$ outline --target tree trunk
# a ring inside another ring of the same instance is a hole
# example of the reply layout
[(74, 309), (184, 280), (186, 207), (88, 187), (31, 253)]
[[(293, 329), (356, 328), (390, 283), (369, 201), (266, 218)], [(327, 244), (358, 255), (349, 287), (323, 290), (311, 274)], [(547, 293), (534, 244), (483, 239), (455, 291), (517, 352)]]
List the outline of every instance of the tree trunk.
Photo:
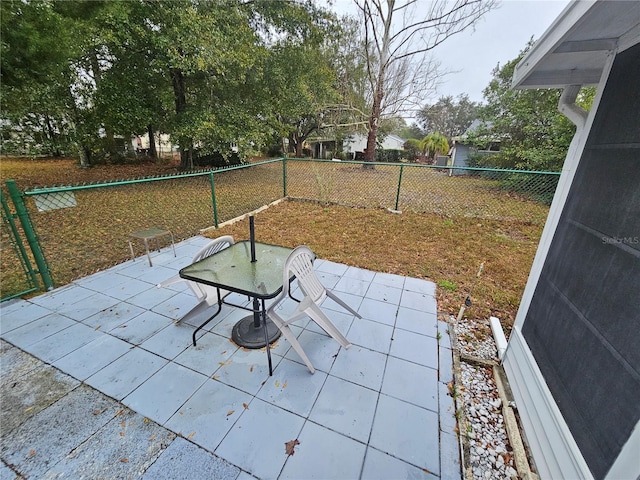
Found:
[[(176, 113), (179, 122), (187, 106), (186, 99), (186, 93), (185, 78), (180, 68), (172, 68), (170, 71), (174, 95)], [(180, 168), (182, 170), (193, 170), (192, 138), (184, 137), (180, 137), (178, 140), (180, 148), (180, 155), (181, 159)]]
[(287, 153), (293, 153), (295, 157), (295, 155), (297, 150), (297, 144), (295, 134), (292, 130), (288, 136), (288, 143), (287, 150), (286, 148)]
[(373, 104), (369, 121), (369, 127), (366, 150), (364, 158), (365, 163), (362, 167), (370, 169), (375, 167), (367, 164), (375, 161), (375, 155), (377, 134), (381, 112), (381, 107), (383, 96), (381, 81), (379, 78), (378, 82), (373, 100)]
[[(99, 88), (102, 80), (102, 75), (96, 50), (92, 50), (90, 53), (90, 58), (91, 68), (96, 88)], [(114, 134), (113, 129), (105, 125), (105, 136), (104, 147), (106, 152), (112, 155), (116, 153)]]
[(79, 150), (80, 163), (80, 167), (84, 169), (84, 168), (88, 168), (90, 165), (90, 153), (91, 155), (90, 149), (84, 146), (81, 146)]
[(55, 132), (51, 123), (50, 117), (47, 115), (45, 115), (45, 118), (47, 130), (47, 135), (49, 139), (52, 150), (55, 157), (60, 157), (61, 155)]
[(154, 132), (153, 128), (151, 124), (150, 123), (147, 127), (149, 139), (149, 156), (155, 160), (157, 160), (157, 152), (156, 148)]

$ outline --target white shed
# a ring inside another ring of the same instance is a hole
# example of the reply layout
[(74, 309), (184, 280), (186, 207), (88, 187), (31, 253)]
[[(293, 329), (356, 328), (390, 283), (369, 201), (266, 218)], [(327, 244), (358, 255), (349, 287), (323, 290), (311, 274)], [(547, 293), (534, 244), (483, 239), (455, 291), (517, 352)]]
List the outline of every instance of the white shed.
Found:
[[(559, 108), (577, 127), (564, 166), (510, 337), (503, 363), (539, 476), (544, 479), (640, 479), (640, 1), (597, 1), (573, 0), (515, 68), (513, 88), (563, 88)], [(574, 104), (580, 86), (597, 85), (596, 98), (588, 114)]]

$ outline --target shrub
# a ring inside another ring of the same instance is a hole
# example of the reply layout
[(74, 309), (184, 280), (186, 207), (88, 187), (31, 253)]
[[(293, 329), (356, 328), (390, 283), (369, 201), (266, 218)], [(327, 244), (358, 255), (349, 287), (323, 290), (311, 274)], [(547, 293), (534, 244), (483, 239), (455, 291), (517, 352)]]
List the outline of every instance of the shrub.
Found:
[(193, 157), (193, 162), (194, 166), (203, 167), (222, 167), (234, 165), (240, 165), (245, 163), (236, 152), (231, 151), (225, 157), (220, 151), (215, 151), (208, 154), (201, 154)]
[(377, 162), (393, 163), (397, 163), (406, 158), (406, 152), (403, 150), (388, 149), (386, 150), (380, 149), (376, 149), (376, 153), (375, 158)]

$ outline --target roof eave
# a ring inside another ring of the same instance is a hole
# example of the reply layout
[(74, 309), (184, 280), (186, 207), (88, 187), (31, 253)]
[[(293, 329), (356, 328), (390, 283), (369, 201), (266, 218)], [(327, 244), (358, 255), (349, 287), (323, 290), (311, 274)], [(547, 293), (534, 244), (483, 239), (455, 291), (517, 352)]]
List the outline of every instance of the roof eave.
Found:
[[(515, 68), (511, 88), (518, 89), (543, 88), (561, 88), (568, 85), (598, 85), (608, 57), (612, 51), (622, 51), (640, 41), (640, 4), (636, 2), (604, 2), (596, 0), (573, 0), (561, 13)], [(614, 16), (616, 21), (607, 21), (602, 18), (608, 14)]]

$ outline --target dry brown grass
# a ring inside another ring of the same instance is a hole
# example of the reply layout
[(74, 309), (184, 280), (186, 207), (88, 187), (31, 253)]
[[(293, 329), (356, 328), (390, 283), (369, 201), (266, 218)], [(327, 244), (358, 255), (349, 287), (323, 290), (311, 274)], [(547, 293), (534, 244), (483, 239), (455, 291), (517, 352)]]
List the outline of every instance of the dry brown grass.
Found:
[[(382, 208), (356, 208), (289, 200), (256, 215), (256, 233), (259, 241), (290, 246), (307, 244), (322, 258), (371, 270), (429, 279), (437, 283), (439, 308), (443, 312), (455, 315), (472, 285), (480, 264), (484, 262), (484, 271), (472, 294), (473, 306), (466, 311), (469, 317), (486, 318), (490, 315), (498, 316), (508, 328), (514, 317), (525, 284), (542, 228), (540, 224), (524, 222), (405, 212), (398, 216)], [(213, 224), (208, 176), (182, 181), (176, 180), (77, 192), (78, 207), (32, 214), (56, 283), (59, 285), (129, 259), (126, 232), (154, 225), (169, 226), (178, 239), (186, 238)], [(175, 165), (108, 166), (81, 170), (71, 160), (23, 161), (3, 159), (1, 165), (3, 179), (15, 178), (21, 191), (40, 186), (175, 173)], [(224, 221), (281, 197), (282, 175), (278, 166), (264, 165), (253, 168), (250, 176), (237, 172), (229, 172), (216, 178), (219, 220)], [(308, 186), (325, 192), (328, 201), (335, 194), (358, 196), (358, 188), (353, 188), (354, 174), (362, 182), (362, 169), (355, 171), (353, 166), (337, 165), (335, 170), (317, 170), (314, 174), (290, 168), (287, 175), (307, 178)], [(393, 194), (398, 177), (381, 168), (366, 175), (365, 188), (381, 195)], [(213, 231), (209, 236), (230, 234), (239, 239), (248, 239), (248, 220)], [(16, 262), (2, 255), (2, 285), (4, 289)], [(381, 177), (389, 177), (389, 187), (376, 187)], [(287, 192), (292, 196), (304, 193), (303, 189)], [(435, 181), (450, 181), (436, 176)]]
[[(450, 219), (430, 214), (405, 213), (397, 215), (381, 209), (367, 209), (315, 204), (310, 202), (288, 201), (272, 207), (256, 216), (256, 236), (259, 241), (293, 247), (300, 244), (307, 244), (322, 258), (375, 271), (428, 279), (437, 283), (439, 311), (455, 315), (474, 281), (480, 264), (484, 262), (484, 271), (472, 294), (473, 306), (465, 312), (469, 316), (485, 318), (493, 314), (504, 320), (508, 325), (512, 324), (539, 238), (540, 230), (537, 226), (470, 219)], [(208, 236), (231, 234), (237, 239), (248, 239), (248, 219), (217, 230)]]

